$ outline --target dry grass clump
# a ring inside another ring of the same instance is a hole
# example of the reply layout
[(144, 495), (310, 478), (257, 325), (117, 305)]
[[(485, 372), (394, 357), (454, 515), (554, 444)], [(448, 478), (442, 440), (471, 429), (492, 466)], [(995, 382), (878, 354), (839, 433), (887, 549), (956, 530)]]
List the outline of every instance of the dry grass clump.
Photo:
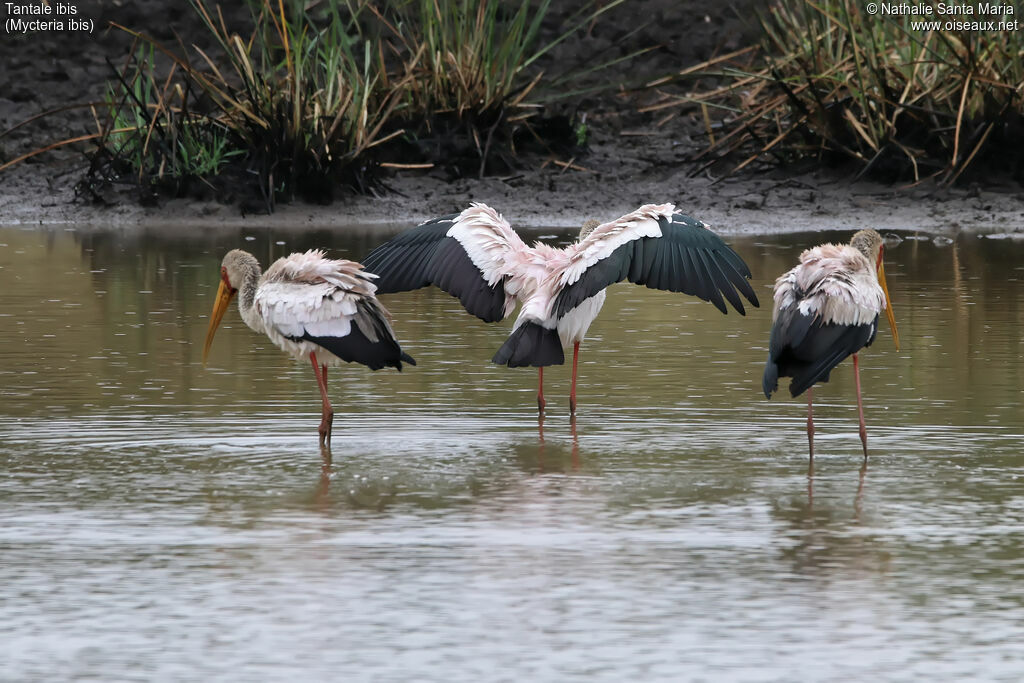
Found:
[(971, 17), (932, 16), (940, 25), (926, 28), (916, 24), (922, 17), (868, 15), (861, 0), (780, 0), (759, 17), (761, 42), (740, 66), (710, 67), (728, 63), (725, 57), (682, 73), (686, 78), (716, 76), (725, 80), (719, 88), (668, 96), (659, 106), (693, 102), (726, 111), (721, 131), (708, 125), (710, 145), (700, 156), (710, 164), (741, 154), (732, 171), (769, 156), (784, 164), (809, 156), (830, 162), (853, 160), (862, 173), (889, 180), (920, 181), (929, 177), (948, 184), (962, 178), (967, 169), (996, 168), (1021, 178), (1024, 170), (1024, 30), (960, 30), (947, 20), (1014, 20), (1015, 16)]
[(248, 186), (269, 212), (277, 201), (299, 196), (312, 201), (328, 201), (339, 186), (367, 192), (380, 186), (380, 167), (428, 167), (445, 156), (471, 155), (482, 176), (495, 150), (505, 161), (516, 154), (516, 142), (525, 131), (539, 138), (528, 122), (540, 108), (530, 97), (546, 85), (549, 98), (567, 92), (534, 65), (554, 45), (623, 0), (579, 12), (554, 38), (543, 44), (539, 36), (551, 2), (523, 0), (516, 6), (495, 0), (249, 0), (253, 28), (243, 34), (228, 25), (220, 10), (205, 0), (190, 0), (206, 28), (212, 49), (169, 47), (128, 27), (117, 27), (134, 37), (133, 48), (108, 88), (104, 105), (92, 108), (97, 132), (60, 143), (85, 140), (96, 142), (80, 191), (99, 197), (113, 183), (136, 183), (145, 199), (206, 191), (220, 196)]
[(201, 0), (192, 1), (218, 51), (212, 55), (199, 48), (175, 51), (124, 26), (141, 47), (128, 59), (108, 93), (106, 111), (96, 115), (98, 143), (84, 187), (127, 178), (146, 190), (180, 194), (198, 183), (214, 184), (223, 175), (254, 188), (269, 211), (278, 199), (289, 199), (297, 194), (316, 200), (328, 199), (337, 183), (366, 190), (374, 180), (364, 167), (367, 151), (402, 133), (392, 125), (392, 117), (401, 100), (401, 91), (392, 84), (382, 57), (362, 35), (358, 21), (361, 4), (353, 9), (333, 1), (317, 14), (306, 11), (302, 3), (266, 0), (250, 3), (254, 28), (246, 38), (229, 29), (220, 11)]

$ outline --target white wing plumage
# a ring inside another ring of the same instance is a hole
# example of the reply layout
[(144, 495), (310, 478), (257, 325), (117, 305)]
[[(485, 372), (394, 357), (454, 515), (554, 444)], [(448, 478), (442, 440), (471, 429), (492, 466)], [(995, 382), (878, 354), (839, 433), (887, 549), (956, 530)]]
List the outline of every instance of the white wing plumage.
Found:
[(628, 242), (645, 237), (662, 237), (662, 231), (657, 219), (664, 218), (670, 220), (675, 208), (672, 203), (658, 205), (650, 204), (641, 206), (636, 210), (613, 221), (598, 226), (580, 241), (565, 250), (566, 261), (553, 272), (559, 288), (573, 284), (578, 281), (585, 271), (599, 261), (608, 257), (617, 249)]
[(324, 282), (320, 284), (267, 283), (260, 286), (255, 297), (255, 304), (269, 332), (273, 329), (287, 337), (300, 338), (305, 334), (318, 337), (344, 337), (351, 331), (351, 321), (358, 311), (357, 305), (360, 295), (345, 291), (333, 284)]
[(446, 235), (457, 240), (488, 284), (492, 286), (505, 276), (510, 274), (509, 255), (528, 250), (527, 246), (504, 218), (496, 211), (483, 203), (474, 203), (456, 218)]
[(261, 279), (261, 283), (283, 282), (304, 283), (314, 283), (321, 281), (332, 284), (342, 289), (369, 296), (375, 293), (376, 287), (370, 280), (377, 276), (363, 271), (361, 264), (343, 259), (327, 259), (324, 252), (318, 248), (301, 253), (297, 252), (277, 260), (269, 267)]
[[(358, 318), (360, 302), (371, 303), (376, 287), (370, 280), (373, 275), (363, 272), (360, 264), (351, 261), (326, 259), (321, 250), (311, 250), (304, 253), (294, 253), (275, 262), (262, 277), (254, 298), (254, 303), (267, 333), (279, 346), (295, 353), (306, 352), (305, 344), (296, 350), (293, 340), (300, 339), (307, 334), (313, 337), (344, 337), (351, 332), (353, 320), (360, 322)], [(374, 341), (377, 337), (372, 328), (364, 324), (369, 329), (363, 331)]]

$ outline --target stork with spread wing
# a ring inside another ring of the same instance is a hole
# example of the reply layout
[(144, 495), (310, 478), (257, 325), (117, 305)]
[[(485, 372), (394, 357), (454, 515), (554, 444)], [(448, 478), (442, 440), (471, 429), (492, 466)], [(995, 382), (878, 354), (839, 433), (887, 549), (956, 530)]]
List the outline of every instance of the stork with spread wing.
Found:
[(477, 202), (459, 214), (430, 220), (376, 248), (363, 261), (367, 269), (379, 275), (379, 293), (407, 291), (433, 285), (457, 297), (468, 312), (488, 323), (504, 319), (521, 303), (521, 309), (510, 336), (491, 360), (499, 365), (538, 367), (538, 409), (544, 411), (543, 367), (564, 363), (563, 346), (574, 345), (570, 411), (576, 411), (576, 382), (579, 345), (603, 305), (607, 286), (625, 280), (652, 288), (690, 294), (710, 302), (725, 314), (727, 301), (741, 314), (746, 314), (740, 294), (756, 307), (759, 301), (749, 283), (750, 271), (742, 259), (703, 223), (678, 212), (672, 204), (646, 205), (609, 223), (585, 222), (576, 242), (561, 249), (539, 242), (529, 247), (497, 211)]

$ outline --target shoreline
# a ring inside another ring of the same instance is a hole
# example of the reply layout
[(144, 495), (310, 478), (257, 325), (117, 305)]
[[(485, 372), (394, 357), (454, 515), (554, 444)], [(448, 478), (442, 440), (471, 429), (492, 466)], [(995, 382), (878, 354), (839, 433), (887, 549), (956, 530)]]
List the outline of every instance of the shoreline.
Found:
[(707, 178), (690, 178), (681, 170), (664, 179), (590, 178), (582, 173), (568, 174), (534, 171), (523, 175), (516, 184), (493, 178), (449, 182), (425, 176), (398, 176), (388, 181), (394, 192), (380, 197), (346, 196), (329, 205), (281, 204), (273, 214), (246, 214), (233, 205), (183, 199), (169, 200), (154, 208), (126, 202), (110, 207), (88, 205), (75, 199), (71, 184), (55, 187), (40, 173), (42, 165), (9, 175), (0, 194), (0, 227), (71, 227), (83, 230), (173, 230), (317, 228), (363, 233), (395, 233), (433, 217), (459, 212), (473, 201), (485, 202), (500, 211), (516, 229), (574, 228), (590, 217), (607, 222), (646, 203), (672, 202), (681, 210), (702, 220), (722, 235), (762, 235), (871, 228), (884, 232), (917, 232), (950, 237), (960, 233), (1024, 235), (1024, 194), (1012, 190), (940, 189), (900, 191), (881, 185), (867, 183), (847, 184), (841, 178), (744, 176), (726, 179), (716, 184)]

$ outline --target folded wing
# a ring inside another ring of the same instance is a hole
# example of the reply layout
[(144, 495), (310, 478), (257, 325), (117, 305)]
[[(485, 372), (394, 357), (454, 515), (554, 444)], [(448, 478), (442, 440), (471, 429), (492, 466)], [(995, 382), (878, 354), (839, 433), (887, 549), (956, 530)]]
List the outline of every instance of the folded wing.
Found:
[(362, 272), (360, 264), (349, 261), (322, 259), (322, 252), (306, 252), (281, 259), (268, 270), (256, 291), (254, 301), (268, 336), (285, 349), (282, 339), (294, 343), (311, 342), (326, 349), (344, 361), (361, 363), (374, 370), (389, 366), (401, 369), (403, 361), (415, 365), (415, 361), (401, 350), (388, 320), (388, 314), (374, 296), (375, 288), (370, 276)]
[(767, 360), (763, 380), (763, 391), (768, 398), (776, 390), (779, 377), (793, 377), (789, 391), (794, 398), (818, 382), (827, 382), (832, 369), (848, 356), (871, 344), (876, 336), (879, 313), (885, 308), (884, 294), (873, 273), (871, 264), (859, 251), (848, 245), (825, 244), (803, 251), (800, 264), (778, 278), (775, 283), (773, 319)]
[(831, 370), (847, 357), (872, 343), (877, 333), (877, 314), (872, 321), (859, 324), (842, 324), (826, 321), (819, 315), (801, 313), (798, 307), (791, 307), (781, 312), (772, 326), (769, 347), (769, 355), (763, 378), (763, 391), (768, 398), (778, 387), (778, 377), (793, 377), (789, 389), (792, 396), (797, 397), (816, 383), (828, 381)]

